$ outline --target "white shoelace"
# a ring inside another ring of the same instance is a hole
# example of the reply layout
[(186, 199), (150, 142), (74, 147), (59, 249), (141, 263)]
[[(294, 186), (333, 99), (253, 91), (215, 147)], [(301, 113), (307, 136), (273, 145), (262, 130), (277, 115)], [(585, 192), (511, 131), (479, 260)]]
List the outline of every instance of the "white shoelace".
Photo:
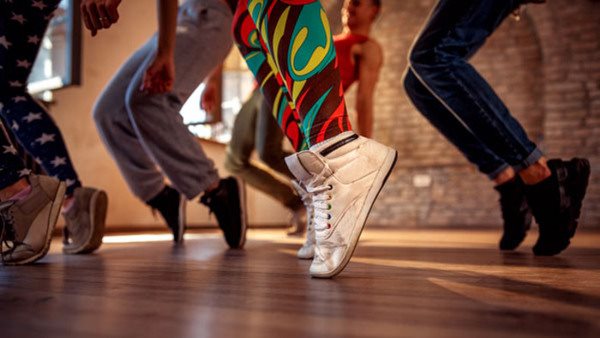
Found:
[(306, 186), (308, 191), (312, 197), (313, 217), (315, 230), (322, 231), (330, 228), (329, 222), (331, 218), (331, 214), (329, 212), (331, 209), (331, 204), (328, 202), (333, 198), (329, 193), (333, 186), (329, 185)]

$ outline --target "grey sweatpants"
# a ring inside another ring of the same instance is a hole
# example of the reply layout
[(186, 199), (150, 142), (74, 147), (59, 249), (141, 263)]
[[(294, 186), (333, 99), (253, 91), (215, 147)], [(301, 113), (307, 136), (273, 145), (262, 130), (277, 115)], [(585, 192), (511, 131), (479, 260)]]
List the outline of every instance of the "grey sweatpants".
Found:
[(97, 101), (93, 113), (95, 122), (103, 141), (112, 155), (132, 192), (143, 201), (148, 201), (165, 187), (165, 175), (176, 189), (190, 199), (194, 198), (219, 179), (216, 168), (184, 124), (179, 112), (183, 104), (213, 68), (222, 62), (233, 44), (230, 32), (232, 17), (231, 11), (223, 0), (189, 0), (179, 8), (176, 38), (175, 59), (176, 70), (174, 88), (170, 93), (150, 95), (139, 90), (145, 70), (157, 52), (157, 36), (153, 37), (127, 60), (104, 90)]

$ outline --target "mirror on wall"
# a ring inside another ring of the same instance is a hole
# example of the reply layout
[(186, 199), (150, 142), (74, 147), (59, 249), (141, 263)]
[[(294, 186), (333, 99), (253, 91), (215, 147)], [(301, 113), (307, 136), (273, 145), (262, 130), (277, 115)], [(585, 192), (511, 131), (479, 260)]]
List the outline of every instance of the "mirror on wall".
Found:
[(81, 24), (79, 12), (79, 0), (62, 0), (53, 17), (45, 34), (42, 38), (41, 48), (32, 69), (29, 79), (28, 89), (31, 94), (36, 95), (66, 87), (67, 86), (80, 84), (81, 74), (80, 70), (81, 60)]

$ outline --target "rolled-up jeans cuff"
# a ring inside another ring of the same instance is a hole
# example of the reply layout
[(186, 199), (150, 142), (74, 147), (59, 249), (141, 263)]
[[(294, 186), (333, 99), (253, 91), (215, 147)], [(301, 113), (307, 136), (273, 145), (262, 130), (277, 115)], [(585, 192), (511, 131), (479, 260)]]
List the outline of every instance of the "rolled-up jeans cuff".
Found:
[(538, 161), (543, 157), (543, 153), (539, 148), (535, 148), (522, 162), (512, 167), (514, 168), (514, 169), (517, 173), (525, 169), (534, 164)]
[(503, 165), (499, 167), (495, 170), (487, 174), (488, 178), (491, 180), (497, 179), (496, 178), (497, 176), (511, 166), (508, 164), (503, 164)]

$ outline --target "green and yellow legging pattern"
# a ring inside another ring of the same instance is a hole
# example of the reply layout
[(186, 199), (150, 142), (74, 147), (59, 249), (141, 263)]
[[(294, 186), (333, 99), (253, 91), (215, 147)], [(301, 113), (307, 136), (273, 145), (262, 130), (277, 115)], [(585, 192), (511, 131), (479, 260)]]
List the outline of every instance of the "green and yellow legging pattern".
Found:
[(233, 28), (234, 39), (239, 49), (257, 80), (263, 94), (281, 128), (297, 152), (351, 129), (346, 109), (333, 40), (328, 20), (319, 0), (240, 0), (234, 17)]

